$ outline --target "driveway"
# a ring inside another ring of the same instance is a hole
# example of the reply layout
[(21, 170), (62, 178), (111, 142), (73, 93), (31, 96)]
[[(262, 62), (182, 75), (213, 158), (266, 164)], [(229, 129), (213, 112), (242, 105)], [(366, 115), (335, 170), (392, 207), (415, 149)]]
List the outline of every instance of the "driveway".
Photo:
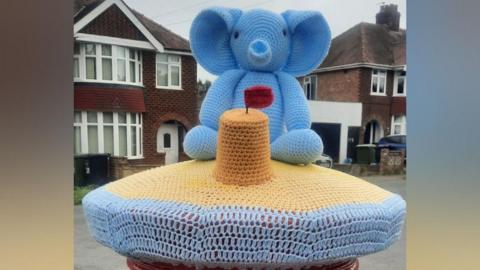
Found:
[[(75, 218), (74, 251), (74, 270), (128, 270), (125, 262), (125, 258), (105, 247), (99, 244), (89, 235), (81, 206), (75, 206), (74, 211)], [(382, 252), (360, 258), (360, 268), (367, 270), (406, 270), (406, 245), (405, 228), (404, 228), (401, 239), (388, 249)], [(406, 199), (406, 181), (404, 176), (374, 176), (372, 177), (365, 177), (364, 179), (383, 188), (395, 193), (399, 194)]]

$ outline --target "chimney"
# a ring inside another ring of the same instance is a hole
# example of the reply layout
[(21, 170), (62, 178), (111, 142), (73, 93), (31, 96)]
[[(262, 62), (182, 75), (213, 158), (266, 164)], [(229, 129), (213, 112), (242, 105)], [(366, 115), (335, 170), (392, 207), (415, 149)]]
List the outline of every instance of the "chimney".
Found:
[(385, 25), (386, 25), (389, 30), (394, 31), (398, 31), (399, 29), (400, 18), (400, 14), (398, 11), (398, 6), (394, 4), (384, 4), (380, 7), (380, 11), (376, 14), (376, 24)]

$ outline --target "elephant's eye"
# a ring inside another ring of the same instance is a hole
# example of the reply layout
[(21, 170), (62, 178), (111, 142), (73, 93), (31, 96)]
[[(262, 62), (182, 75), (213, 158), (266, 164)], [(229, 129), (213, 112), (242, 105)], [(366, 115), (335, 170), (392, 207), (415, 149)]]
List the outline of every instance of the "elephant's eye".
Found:
[(284, 36), (288, 35), (287, 34), (287, 33), (286, 29), (282, 29), (284, 30), (282, 31)]
[(239, 36), (239, 33), (240, 32), (236, 31), (234, 33), (234, 37), (236, 40)]

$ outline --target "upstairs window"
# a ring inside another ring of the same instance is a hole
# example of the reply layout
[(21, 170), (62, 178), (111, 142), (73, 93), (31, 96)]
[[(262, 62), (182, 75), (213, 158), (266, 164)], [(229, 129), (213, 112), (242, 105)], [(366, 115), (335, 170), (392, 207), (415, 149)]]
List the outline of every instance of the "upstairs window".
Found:
[(177, 55), (173, 55), (158, 53), (156, 56), (156, 84), (157, 88), (181, 89), (181, 57)]
[(306, 96), (307, 100), (316, 100), (316, 86), (317, 80), (316, 76), (306, 76), (308, 77), (304, 77), (303, 84), (304, 91)]
[(90, 43), (75, 43), (74, 54), (74, 77), (75, 81), (91, 81), (105, 83), (116, 83), (125, 84), (142, 85), (142, 62), (140, 50), (114, 45)]
[(371, 89), (371, 95), (376, 95), (385, 96), (386, 94), (386, 85), (387, 75), (386, 71), (378, 70), (374, 69), (373, 71), (372, 69)]
[(406, 78), (406, 71), (398, 71), (395, 73), (394, 88), (394, 96), (406, 96), (406, 83), (407, 85)]

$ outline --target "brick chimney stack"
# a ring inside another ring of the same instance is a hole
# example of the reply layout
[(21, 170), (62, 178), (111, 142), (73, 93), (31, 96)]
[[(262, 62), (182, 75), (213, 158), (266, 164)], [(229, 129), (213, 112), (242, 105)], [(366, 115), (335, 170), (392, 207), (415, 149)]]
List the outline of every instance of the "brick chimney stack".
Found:
[(398, 6), (394, 4), (385, 4), (380, 7), (380, 11), (376, 14), (376, 24), (385, 25), (386, 25), (388, 29), (394, 31), (398, 31), (399, 29), (400, 18), (400, 14), (398, 11)]

